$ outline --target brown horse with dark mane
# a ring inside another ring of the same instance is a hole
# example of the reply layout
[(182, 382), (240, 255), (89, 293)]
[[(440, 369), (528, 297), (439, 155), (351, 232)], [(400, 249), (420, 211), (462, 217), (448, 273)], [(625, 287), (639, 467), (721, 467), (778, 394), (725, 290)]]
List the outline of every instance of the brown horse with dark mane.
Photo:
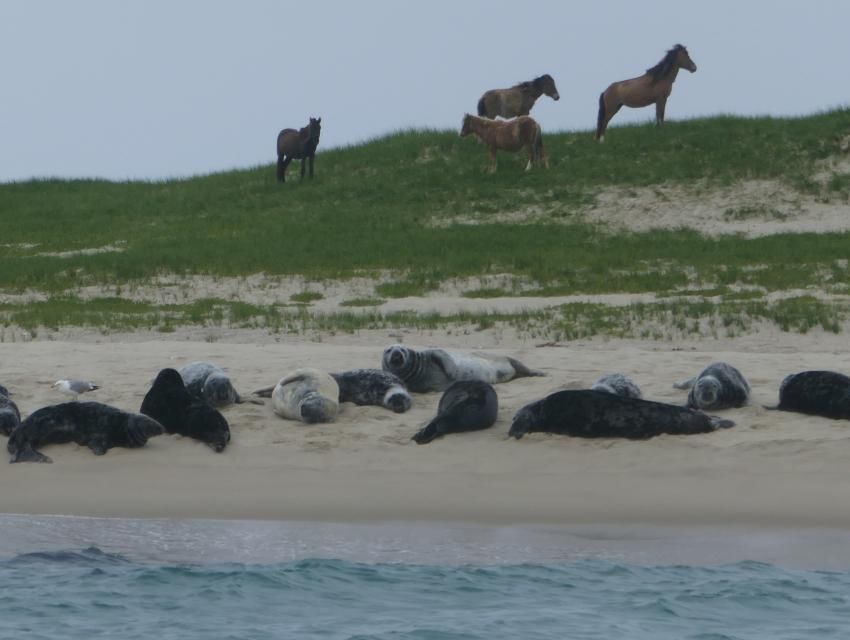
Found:
[(474, 134), (487, 146), (489, 153), (489, 172), (495, 172), (497, 150), (503, 150), (513, 152), (525, 149), (528, 154), (527, 172), (535, 164), (544, 166), (548, 168), (548, 159), (544, 151), (541, 128), (535, 120), (528, 116), (521, 116), (514, 119), (503, 121), (497, 121), (465, 114), (460, 135), (464, 137), (470, 134)]
[(683, 45), (678, 44), (669, 50), (660, 62), (638, 77), (612, 83), (600, 96), (596, 140), (603, 141), (606, 128), (611, 119), (623, 105), (635, 108), (656, 104), (656, 122), (659, 127), (664, 119), (666, 102), (671, 93), (673, 84), (676, 79), (679, 69), (683, 68), (693, 73), (698, 69)]
[(319, 142), (321, 127), (321, 118), (311, 118), (307, 126), (298, 130), (289, 128), (281, 130), (277, 138), (277, 177), (279, 181), (285, 182), (285, 172), (290, 162), (294, 159), (301, 159), (301, 180), (305, 176), (306, 161), (309, 159), (309, 176), (313, 177), (315, 151)]
[(544, 94), (556, 101), (559, 100), (559, 95), (552, 77), (547, 73), (533, 80), (520, 83), (508, 89), (495, 89), (486, 91), (478, 102), (478, 115), (493, 119), (497, 117), (510, 118), (518, 116), (527, 116), (538, 98)]

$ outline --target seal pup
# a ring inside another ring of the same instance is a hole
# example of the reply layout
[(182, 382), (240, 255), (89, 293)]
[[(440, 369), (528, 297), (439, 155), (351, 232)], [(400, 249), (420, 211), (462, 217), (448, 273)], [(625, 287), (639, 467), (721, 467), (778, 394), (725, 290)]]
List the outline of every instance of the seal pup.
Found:
[[(312, 368), (299, 368), (282, 378), (273, 388), (270, 393), (274, 412), (281, 417), (294, 420), (300, 420), (308, 423), (333, 422), (338, 414), (340, 391), (336, 380), (328, 373)], [(254, 393), (268, 398), (268, 388)]]
[(219, 367), (211, 363), (198, 361), (186, 365), (179, 370), (180, 375), (185, 383), (187, 389), (191, 395), (202, 398), (214, 407), (218, 408), (237, 403), (242, 403), (242, 399), (235, 389), (228, 375)]
[(339, 402), (351, 402), (360, 406), (382, 406), (397, 413), (404, 413), (412, 407), (412, 399), (402, 380), (394, 374), (378, 369), (356, 369), (338, 373), (330, 373), (339, 386)]
[(75, 400), (79, 400), (79, 395), (85, 393), (99, 389), (100, 387), (88, 381), (73, 379), (62, 379), (55, 382), (52, 387), (67, 395), (72, 396)]
[(72, 442), (88, 447), (95, 455), (102, 455), (112, 447), (138, 448), (144, 446), (149, 438), (163, 433), (163, 426), (149, 416), (127, 412), (99, 402), (84, 402), (73, 401), (41, 408), (29, 415), (11, 435), (6, 447), (11, 457), (10, 462), (53, 462), (50, 458), (36, 450), (44, 445)]
[(0, 384), (0, 434), (9, 436), (14, 429), (21, 423), (20, 413), (15, 403), (10, 399), (8, 389), (4, 386)]
[(441, 436), (452, 433), (485, 429), (491, 427), (496, 421), (498, 409), (498, 400), (496, 392), (492, 385), (486, 382), (475, 380), (467, 380), (453, 382), (441, 396), (438, 406), (437, 416), (411, 438), (418, 444), (426, 444)]
[(642, 399), (642, 392), (638, 385), (628, 377), (621, 373), (612, 373), (601, 376), (591, 387), (591, 390), (601, 391), (630, 398)]
[(821, 416), (834, 419), (850, 419), (850, 377), (833, 371), (812, 370), (791, 374), (785, 377), (780, 386), (778, 406), (766, 408)]
[(493, 384), (506, 382), (515, 378), (546, 375), (541, 372), (532, 370), (513, 358), (480, 353), (460, 353), (437, 349), (416, 350), (397, 343), (385, 349), (382, 358), (382, 369), (393, 373), (403, 380), (409, 390), (415, 392), (443, 391), (453, 382), (461, 380), (479, 380)]
[(724, 362), (718, 362), (708, 365), (697, 377), (681, 383), (674, 384), (674, 388), (681, 389), (690, 389), (688, 396), (687, 407), (705, 410), (719, 410), (744, 406), (748, 402), (751, 390), (750, 385), (738, 369)]
[(217, 452), (222, 452), (232, 438), (228, 423), (221, 413), (203, 399), (192, 396), (187, 389), (178, 371), (172, 368), (167, 368), (160, 371), (143, 400), (140, 412), (153, 418), (160, 422), (167, 433), (175, 433), (201, 441)]
[(710, 432), (735, 425), (732, 421), (708, 415), (694, 409), (622, 396), (594, 390), (565, 390), (556, 392), (540, 400), (522, 407), (514, 417), (508, 434), (518, 439), (529, 432), (547, 432), (587, 438), (605, 437), (610, 438), (646, 439), (661, 434), (685, 435)]

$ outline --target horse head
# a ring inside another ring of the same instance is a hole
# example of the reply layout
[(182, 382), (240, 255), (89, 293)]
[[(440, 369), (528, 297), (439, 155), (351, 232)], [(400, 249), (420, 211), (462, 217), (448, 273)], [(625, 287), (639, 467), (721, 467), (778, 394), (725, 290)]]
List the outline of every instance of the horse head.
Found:
[(314, 140), (318, 142), (320, 134), (321, 128), (321, 117), (317, 118), (311, 117), (308, 126), (310, 134), (310, 140)]
[(559, 100), (559, 94), (556, 87), (554, 79), (549, 74), (545, 74), (533, 80), (533, 85), (544, 94), (550, 97), (555, 101)]
[(684, 68), (692, 73), (697, 70), (697, 66), (690, 57), (686, 47), (678, 43), (674, 48), (676, 55), (676, 63), (679, 68)]
[(460, 137), (464, 137), (469, 135), (472, 131), (471, 126), (471, 122), (472, 116), (469, 114), (465, 114), (463, 119), (462, 126), (460, 133)]

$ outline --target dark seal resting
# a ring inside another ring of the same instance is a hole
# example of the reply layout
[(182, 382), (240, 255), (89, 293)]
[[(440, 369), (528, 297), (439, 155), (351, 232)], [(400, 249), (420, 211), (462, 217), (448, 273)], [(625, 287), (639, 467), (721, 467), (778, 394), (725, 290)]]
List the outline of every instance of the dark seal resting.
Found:
[(143, 399), (140, 412), (151, 417), (160, 422), (168, 433), (175, 433), (201, 441), (217, 452), (223, 451), (231, 437), (229, 426), (222, 414), (203, 399), (193, 397), (186, 388), (178, 371), (167, 367), (159, 372), (151, 388)]
[(528, 432), (546, 432), (588, 438), (613, 438), (646, 439), (662, 434), (686, 435), (711, 432), (721, 428), (734, 427), (734, 422), (705, 414), (699, 411), (683, 407), (621, 396), (595, 390), (564, 390), (552, 394), (519, 410), (514, 417), (509, 434), (518, 439)]
[(498, 409), (497, 393), (491, 384), (473, 380), (453, 382), (443, 394), (439, 402), (437, 416), (411, 438), (418, 444), (425, 444), (446, 434), (490, 428), (496, 421)]
[(17, 406), (9, 397), (9, 393), (5, 386), (0, 385), (0, 434), (9, 436), (14, 429), (21, 423), (20, 414)]
[(821, 416), (834, 419), (850, 419), (850, 377), (840, 373), (829, 371), (813, 370), (789, 375), (782, 381), (779, 392), (779, 405), (773, 408), (780, 410)]
[(89, 448), (95, 455), (102, 455), (109, 449), (115, 447), (137, 448), (144, 446), (149, 438), (163, 433), (163, 425), (148, 416), (128, 412), (97, 402), (81, 402), (74, 401), (42, 408), (29, 415), (11, 435), (6, 448), (11, 456), (10, 462), (52, 462), (49, 457), (36, 450), (44, 445), (73, 442)]

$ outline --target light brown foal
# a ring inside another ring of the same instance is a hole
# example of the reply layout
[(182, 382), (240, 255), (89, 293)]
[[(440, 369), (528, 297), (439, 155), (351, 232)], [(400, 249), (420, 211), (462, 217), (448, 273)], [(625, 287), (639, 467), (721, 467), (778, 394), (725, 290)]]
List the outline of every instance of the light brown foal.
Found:
[(677, 44), (667, 52), (664, 58), (656, 65), (638, 77), (612, 83), (599, 97), (599, 106), (596, 139), (602, 143), (608, 123), (623, 105), (635, 108), (656, 104), (656, 123), (660, 126), (664, 119), (666, 102), (671, 93), (673, 84), (681, 67), (693, 73), (697, 68), (683, 45)]
[(514, 119), (503, 121), (492, 120), (465, 114), (460, 136), (464, 137), (470, 134), (474, 134), (487, 146), (489, 153), (489, 163), (488, 168), (491, 173), (496, 171), (497, 162), (496, 158), (498, 150), (516, 152), (525, 149), (528, 154), (527, 172), (534, 165), (542, 165), (548, 168), (548, 160), (543, 147), (542, 133), (539, 124), (532, 118), (528, 116), (520, 116)]

